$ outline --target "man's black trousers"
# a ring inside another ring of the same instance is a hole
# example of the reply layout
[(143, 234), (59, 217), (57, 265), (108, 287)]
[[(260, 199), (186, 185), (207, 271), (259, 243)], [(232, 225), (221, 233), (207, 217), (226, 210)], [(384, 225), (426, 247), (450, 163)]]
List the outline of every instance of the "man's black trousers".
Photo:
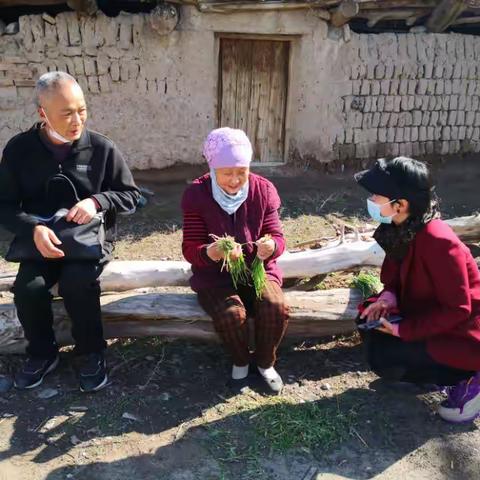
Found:
[(56, 356), (58, 351), (53, 329), (52, 298), (50, 291), (51, 287), (58, 283), (59, 295), (63, 298), (65, 307), (72, 322), (72, 333), (75, 343), (75, 354), (101, 353), (107, 347), (103, 337), (103, 329), (101, 320), (99, 276), (106, 264), (105, 262), (53, 260), (21, 262), (14, 286), (14, 299), (20, 322), (23, 327), (28, 344), (27, 351), (29, 355), (45, 358), (51, 358)]

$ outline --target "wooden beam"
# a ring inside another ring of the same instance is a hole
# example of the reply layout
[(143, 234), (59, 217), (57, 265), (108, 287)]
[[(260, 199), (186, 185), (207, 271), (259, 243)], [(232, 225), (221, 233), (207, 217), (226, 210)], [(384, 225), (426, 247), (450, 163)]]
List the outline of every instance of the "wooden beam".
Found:
[(375, 26), (379, 22), (385, 20), (405, 20), (407, 25), (411, 26), (420, 18), (429, 14), (431, 9), (420, 9), (407, 9), (365, 10), (360, 10), (357, 16), (361, 18), (366, 18), (368, 21), (368, 26), (371, 27)]
[(23, 6), (35, 6), (54, 5), (61, 4), (65, 3), (65, 0), (0, 0), (0, 8), (5, 7), (10, 7), (14, 6), (18, 7)]
[(336, 27), (341, 27), (350, 21), (354, 17), (358, 14), (360, 8), (359, 3), (355, 0), (344, 0), (333, 12), (331, 18), (331, 24)]
[(384, 0), (380, 1), (364, 1), (360, 2), (360, 6), (361, 10), (378, 10), (394, 8), (433, 8), (437, 6), (439, 0)]
[(462, 25), (475, 24), (480, 23), (480, 16), (472, 16), (468, 17), (465, 17), (459, 18), (453, 22), (452, 23), (451, 25)]
[(331, 17), (330, 13), (326, 10), (319, 8), (319, 4), (323, 4), (323, 2), (288, 2), (268, 1), (259, 3), (231, 2), (226, 3), (222, 2), (198, 2), (198, 10), (203, 13), (219, 13), (224, 14), (255, 11), (259, 12), (278, 11), (286, 11), (308, 9), (314, 10), (316, 16), (324, 20), (328, 21)]
[[(161, 293), (155, 294), (106, 295), (101, 297), (103, 322), (105, 327), (105, 338), (138, 337), (161, 335), (204, 340), (217, 340), (210, 317), (200, 308), (194, 293)], [(361, 295), (357, 290), (343, 289), (333, 289), (324, 291), (309, 292), (291, 291), (285, 293), (286, 299), (290, 307), (290, 320), (287, 336), (294, 338), (318, 337), (351, 332), (354, 328), (354, 319), (357, 314), (357, 306), (361, 299)], [(0, 353), (16, 353), (24, 351), (26, 343), (23, 337), (23, 331), (19, 323), (14, 305), (3, 303), (0, 307)], [(62, 301), (55, 301), (54, 306), (54, 326), (57, 342), (61, 345), (72, 344), (70, 323)]]
[(426, 23), (427, 30), (433, 33), (439, 33), (445, 31), (462, 13), (467, 7), (467, 6), (464, 0), (441, 0), (430, 16)]
[(5, 7), (9, 7), (16, 6), (14, 7), (27, 6), (42, 6), (66, 4), (71, 8), (76, 11), (82, 12), (90, 14), (94, 14), (98, 9), (97, 5), (96, 0), (0, 0), (0, 8)]

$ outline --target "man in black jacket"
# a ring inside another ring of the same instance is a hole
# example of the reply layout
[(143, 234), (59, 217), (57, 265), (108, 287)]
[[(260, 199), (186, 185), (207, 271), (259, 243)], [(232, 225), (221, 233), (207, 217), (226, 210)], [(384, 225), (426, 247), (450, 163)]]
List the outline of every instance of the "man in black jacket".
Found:
[[(81, 392), (97, 391), (108, 383), (104, 353), (105, 345), (101, 318), (99, 277), (111, 254), (116, 214), (135, 211), (140, 195), (124, 158), (111, 140), (86, 128), (87, 108), (81, 88), (73, 77), (63, 72), (51, 72), (41, 76), (36, 85), (36, 100), (41, 122), (12, 138), (5, 147), (0, 165), (0, 224), (19, 237), (30, 236), (43, 259), (36, 261), (21, 261), (13, 290), (18, 316), (28, 341), (28, 357), (23, 367), (15, 376), (15, 387), (22, 389), (32, 388), (41, 384), (45, 375), (55, 369), (58, 364), (58, 350), (52, 326), (51, 287), (57, 283), (67, 311), (72, 321), (72, 335), (75, 341), (76, 365)], [(105, 215), (106, 236), (105, 255), (99, 260), (75, 261), (65, 257), (61, 243), (53, 231), (41, 222), (38, 217), (50, 216), (58, 209), (65, 206), (69, 209), (66, 220), (85, 225), (101, 210)], [(62, 188), (46, 188), (47, 182), (60, 173), (68, 177), (76, 188), (80, 200), (69, 201)]]

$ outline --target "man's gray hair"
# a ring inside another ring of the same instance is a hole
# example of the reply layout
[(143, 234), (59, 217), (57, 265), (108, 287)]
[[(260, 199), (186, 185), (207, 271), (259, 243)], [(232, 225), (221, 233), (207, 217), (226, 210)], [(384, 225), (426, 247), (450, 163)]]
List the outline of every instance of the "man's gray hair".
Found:
[(39, 108), (41, 105), (41, 97), (54, 91), (63, 83), (67, 82), (71, 82), (78, 85), (78, 83), (74, 77), (67, 73), (62, 71), (53, 71), (43, 74), (37, 81), (35, 86), (34, 99), (35, 103)]

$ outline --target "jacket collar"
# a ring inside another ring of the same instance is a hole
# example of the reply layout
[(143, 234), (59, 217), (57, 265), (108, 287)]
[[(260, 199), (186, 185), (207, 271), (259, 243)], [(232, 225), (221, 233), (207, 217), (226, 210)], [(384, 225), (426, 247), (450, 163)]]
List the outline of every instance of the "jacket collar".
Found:
[[(72, 151), (74, 152), (84, 150), (92, 147), (89, 130), (86, 128), (84, 128), (80, 138), (72, 143)], [(38, 122), (32, 126), (31, 131), (39, 131), (43, 124), (42, 122)]]
[(91, 148), (92, 146), (90, 138), (90, 134), (87, 128), (84, 128), (82, 132), (81, 137), (72, 144), (72, 149), (76, 151), (84, 150), (85, 149)]

